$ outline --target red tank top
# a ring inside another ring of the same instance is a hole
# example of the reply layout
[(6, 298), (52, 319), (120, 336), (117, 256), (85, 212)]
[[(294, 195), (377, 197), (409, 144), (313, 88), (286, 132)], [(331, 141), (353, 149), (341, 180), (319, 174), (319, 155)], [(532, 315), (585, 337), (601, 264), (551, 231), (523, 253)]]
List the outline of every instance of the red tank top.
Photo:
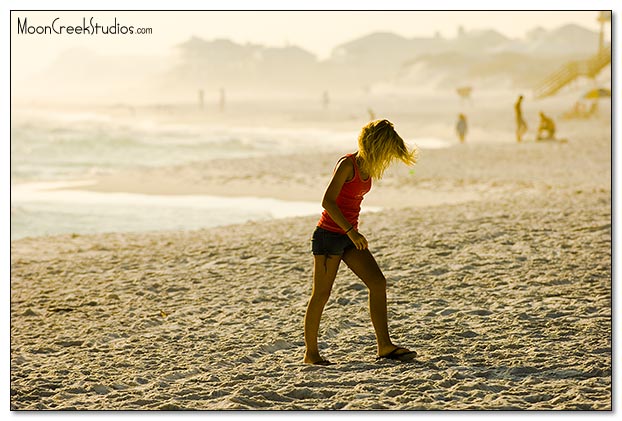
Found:
[[(352, 226), (357, 229), (361, 203), (365, 194), (370, 191), (372, 183), (371, 176), (366, 180), (361, 179), (359, 170), (354, 154), (347, 154), (344, 158), (352, 160), (354, 168), (354, 177), (349, 181), (345, 182), (336, 200), (337, 205), (345, 217)], [(326, 210), (324, 210), (318, 223), (319, 227), (330, 231), (343, 234), (345, 231), (335, 223)]]

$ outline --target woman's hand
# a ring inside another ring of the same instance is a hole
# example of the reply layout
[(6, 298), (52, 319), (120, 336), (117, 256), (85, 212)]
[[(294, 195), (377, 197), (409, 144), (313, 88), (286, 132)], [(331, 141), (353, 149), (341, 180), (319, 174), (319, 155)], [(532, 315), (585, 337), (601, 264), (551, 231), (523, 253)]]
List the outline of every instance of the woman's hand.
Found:
[(353, 229), (352, 230), (347, 233), (347, 234), (358, 250), (363, 250), (368, 248), (368, 243), (365, 237), (357, 231)]

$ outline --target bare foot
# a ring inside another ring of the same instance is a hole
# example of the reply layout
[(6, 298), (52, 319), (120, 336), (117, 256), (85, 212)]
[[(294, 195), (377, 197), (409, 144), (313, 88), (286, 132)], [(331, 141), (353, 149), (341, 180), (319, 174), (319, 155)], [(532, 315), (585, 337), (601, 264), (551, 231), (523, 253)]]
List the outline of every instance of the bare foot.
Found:
[(303, 360), (303, 362), (307, 364), (318, 365), (332, 365), (333, 363), (327, 360), (322, 358), (319, 354), (309, 355), (305, 354), (305, 356)]

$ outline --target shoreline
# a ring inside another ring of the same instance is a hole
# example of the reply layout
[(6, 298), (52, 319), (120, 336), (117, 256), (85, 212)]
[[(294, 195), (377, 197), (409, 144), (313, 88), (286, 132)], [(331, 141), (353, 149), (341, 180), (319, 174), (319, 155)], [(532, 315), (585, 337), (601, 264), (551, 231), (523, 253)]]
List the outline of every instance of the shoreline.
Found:
[[(412, 169), (395, 162), (388, 170), (384, 178), (375, 182), (372, 190), (363, 201), (364, 208), (383, 209), (423, 208), (431, 206), (456, 204), (485, 200), (498, 200), (517, 191), (545, 194), (554, 189), (569, 189), (582, 190), (596, 187), (610, 191), (611, 170), (597, 143), (575, 142), (563, 144), (540, 144), (527, 142), (522, 144), (474, 144), (456, 145), (442, 149), (420, 150), (420, 162)], [(87, 186), (83, 180), (52, 183), (45, 185), (35, 183), (16, 185), (17, 189), (43, 187), (50, 203), (68, 203), (62, 195), (80, 197), (109, 206), (120, 206), (117, 197), (123, 197), (124, 204), (132, 196), (134, 204), (160, 203), (168, 208), (183, 202), (186, 209), (199, 209), (192, 201), (195, 196), (198, 203), (209, 202), (211, 196), (222, 202), (231, 201), (232, 210), (236, 202), (247, 198), (246, 206), (268, 212), (265, 216), (277, 213), (292, 214), (286, 209), (304, 202), (309, 209), (317, 204), (317, 214), (321, 213), (321, 199), (339, 153), (323, 153), (232, 159), (201, 162), (184, 165), (123, 171), (93, 178)], [(575, 164), (577, 150), (582, 153), (582, 170), (566, 171)], [(190, 229), (227, 224), (222, 222), (197, 223), (192, 224)], [(549, 166), (549, 154), (554, 154), (558, 163)], [(590, 137), (610, 135), (591, 131)], [(270, 205), (264, 204), (271, 199), (274, 203)], [(239, 217), (231, 223), (240, 223)], [(35, 191), (34, 198), (41, 201)]]
[[(103, 181), (77, 181), (46, 183), (26, 183), (14, 186), (12, 206), (16, 211), (34, 212), (41, 206), (53, 206), (56, 211), (65, 212), (74, 202), (79, 207), (97, 207), (103, 216), (122, 206), (142, 207), (151, 206), (154, 214), (158, 215), (158, 209), (173, 209), (195, 211), (205, 210), (222, 214), (224, 219), (229, 209), (245, 209), (248, 213), (247, 221), (258, 221), (287, 218), (294, 216), (319, 216), (322, 211), (319, 199), (312, 202), (308, 200), (312, 194), (304, 194), (297, 188), (298, 198), (291, 189), (266, 189), (262, 184), (251, 190), (236, 189), (230, 182), (227, 186), (210, 185), (192, 189), (181, 190), (173, 182), (169, 191), (165, 182), (150, 177), (150, 184), (139, 183), (131, 184), (114, 182), (123, 180), (123, 176), (114, 176), (112, 183), (110, 179)], [(403, 192), (392, 189), (386, 189), (379, 199), (364, 200), (361, 210), (362, 214), (390, 209), (421, 208), (463, 203), (481, 199), (481, 192), (464, 192), (447, 197), (445, 193), (419, 189), (410, 189), (409, 196), (404, 196)], [(183, 231), (244, 223), (237, 217), (228, 222), (224, 220), (217, 223), (210, 219), (199, 225), (188, 225)], [(104, 232), (115, 233), (125, 232), (174, 231), (173, 228), (161, 228), (164, 221), (154, 222), (153, 226), (133, 231), (114, 229)], [(70, 233), (78, 235), (90, 234), (83, 231), (78, 225)], [(57, 233), (34, 235), (35, 238), (61, 234)], [(12, 240), (34, 236), (27, 234), (12, 238)], [(243, 188), (248, 189), (249, 185), (244, 183)]]

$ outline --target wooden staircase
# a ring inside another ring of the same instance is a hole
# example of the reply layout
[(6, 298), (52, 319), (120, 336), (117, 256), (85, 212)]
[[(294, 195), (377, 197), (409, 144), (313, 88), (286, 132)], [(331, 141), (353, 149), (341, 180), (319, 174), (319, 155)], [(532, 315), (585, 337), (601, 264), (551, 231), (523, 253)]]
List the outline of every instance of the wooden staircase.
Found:
[(538, 99), (553, 95), (569, 83), (581, 76), (585, 76), (593, 79), (601, 70), (611, 62), (611, 45), (604, 47), (600, 52), (588, 59), (584, 60), (579, 60), (566, 63), (563, 67), (549, 76), (538, 85), (534, 90), (534, 96)]

